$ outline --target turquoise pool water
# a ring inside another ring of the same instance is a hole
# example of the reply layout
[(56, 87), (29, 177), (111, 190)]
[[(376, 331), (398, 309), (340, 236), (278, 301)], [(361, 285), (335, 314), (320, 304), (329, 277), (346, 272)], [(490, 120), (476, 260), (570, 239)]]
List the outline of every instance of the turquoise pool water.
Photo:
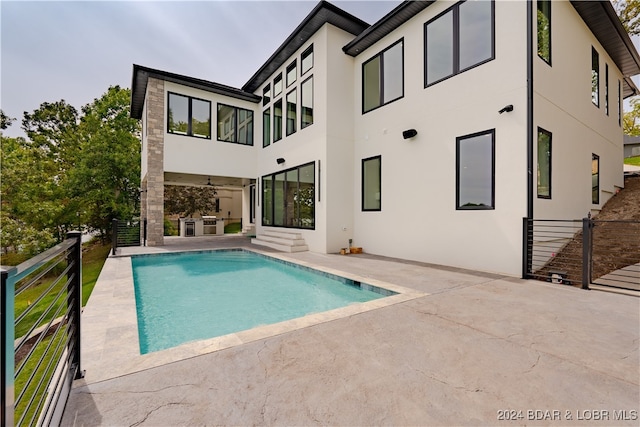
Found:
[(355, 303), (368, 301), (394, 294), (390, 291), (281, 261), (243, 250), (216, 251), (138, 256), (132, 257), (140, 349), (141, 354), (167, 349), (190, 341), (215, 337), (303, 316), (312, 313), (325, 311)]

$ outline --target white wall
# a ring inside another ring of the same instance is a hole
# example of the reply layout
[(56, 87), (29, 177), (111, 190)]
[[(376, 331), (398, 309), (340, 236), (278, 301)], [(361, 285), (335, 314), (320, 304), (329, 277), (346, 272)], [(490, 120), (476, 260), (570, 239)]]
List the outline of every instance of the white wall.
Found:
[[(424, 89), (424, 23), (449, 7), (453, 3), (435, 3), (357, 57), (354, 72), (355, 151), (353, 165), (354, 245), (363, 247), (365, 252), (426, 262), (518, 275), (521, 270), (521, 249), (522, 219), (526, 212), (526, 2), (497, 2), (495, 6), (496, 17), (495, 58), (496, 59)], [(456, 137), (495, 128), (495, 210), (456, 210)], [(404, 36), (404, 98), (364, 114), (361, 110), (361, 64)], [(376, 155), (382, 155), (382, 210), (378, 212), (362, 212), (360, 200), (361, 190), (361, 160)], [(415, 128), (418, 134), (414, 139), (404, 140), (401, 131)], [(514, 112), (498, 114), (498, 110), (508, 104), (514, 104)]]
[[(610, 196), (623, 186), (623, 140), (622, 129), (618, 123), (618, 81), (622, 79), (621, 73), (569, 2), (553, 1), (552, 6), (551, 67), (535, 54), (534, 61), (534, 117), (536, 140), (538, 125), (552, 133), (552, 199), (537, 198), (537, 184), (534, 176), (534, 217), (540, 219), (554, 218), (565, 219), (576, 219), (586, 217), (589, 212), (596, 214)], [(598, 50), (600, 66), (600, 106), (596, 108), (591, 99), (591, 46)], [(591, 185), (591, 166), (592, 152), (600, 156), (600, 204), (592, 204)], [(609, 68), (609, 115), (605, 115), (605, 63)], [(534, 171), (537, 171), (537, 149), (534, 149)]]

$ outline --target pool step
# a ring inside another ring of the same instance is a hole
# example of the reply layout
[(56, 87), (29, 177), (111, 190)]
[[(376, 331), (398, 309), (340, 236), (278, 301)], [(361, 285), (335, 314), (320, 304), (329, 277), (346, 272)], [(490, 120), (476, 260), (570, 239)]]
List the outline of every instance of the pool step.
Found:
[(273, 231), (267, 230), (259, 234), (254, 239), (250, 240), (253, 244), (270, 247), (285, 252), (297, 252), (308, 251), (308, 246), (300, 233), (285, 231)]

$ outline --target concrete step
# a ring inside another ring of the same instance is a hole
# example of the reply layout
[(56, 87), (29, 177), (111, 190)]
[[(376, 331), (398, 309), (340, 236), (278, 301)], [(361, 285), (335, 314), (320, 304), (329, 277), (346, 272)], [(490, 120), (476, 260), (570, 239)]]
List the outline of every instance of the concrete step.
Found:
[(260, 235), (262, 235), (279, 238), (285, 239), (289, 239), (293, 240), (302, 239), (301, 233), (294, 231), (281, 230), (276, 231), (272, 230), (263, 230)]
[(298, 245), (294, 246), (288, 245), (283, 245), (278, 243), (262, 240), (259, 238), (255, 238), (251, 240), (252, 243), (257, 245), (269, 247), (284, 252), (288, 252), (290, 253), (295, 252), (299, 252), (308, 251), (308, 245)]
[(303, 239), (293, 239), (277, 237), (273, 237), (268, 235), (257, 235), (255, 238), (262, 241), (266, 241), (283, 245), (290, 246), (303, 246), (307, 244)]

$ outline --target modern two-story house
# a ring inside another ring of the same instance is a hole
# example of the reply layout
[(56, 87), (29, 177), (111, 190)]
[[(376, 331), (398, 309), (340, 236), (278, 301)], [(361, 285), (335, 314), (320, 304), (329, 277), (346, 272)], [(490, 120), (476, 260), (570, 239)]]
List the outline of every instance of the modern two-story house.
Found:
[(369, 253), (419, 261), (515, 275), (522, 271), (522, 218), (580, 218), (597, 211), (623, 184), (623, 138), (621, 124), (622, 100), (639, 92), (629, 77), (640, 73), (640, 58), (609, 1), (466, 1), (410, 1), (402, 3), (372, 26), (322, 0), (241, 89), (137, 65), (133, 67), (131, 116), (142, 120), (142, 216), (148, 220), (148, 245), (163, 245), (163, 189), (165, 184), (215, 185), (243, 190), (243, 223), (256, 225), (256, 243), (287, 250), (307, 248), (319, 253), (336, 253), (350, 242)]

